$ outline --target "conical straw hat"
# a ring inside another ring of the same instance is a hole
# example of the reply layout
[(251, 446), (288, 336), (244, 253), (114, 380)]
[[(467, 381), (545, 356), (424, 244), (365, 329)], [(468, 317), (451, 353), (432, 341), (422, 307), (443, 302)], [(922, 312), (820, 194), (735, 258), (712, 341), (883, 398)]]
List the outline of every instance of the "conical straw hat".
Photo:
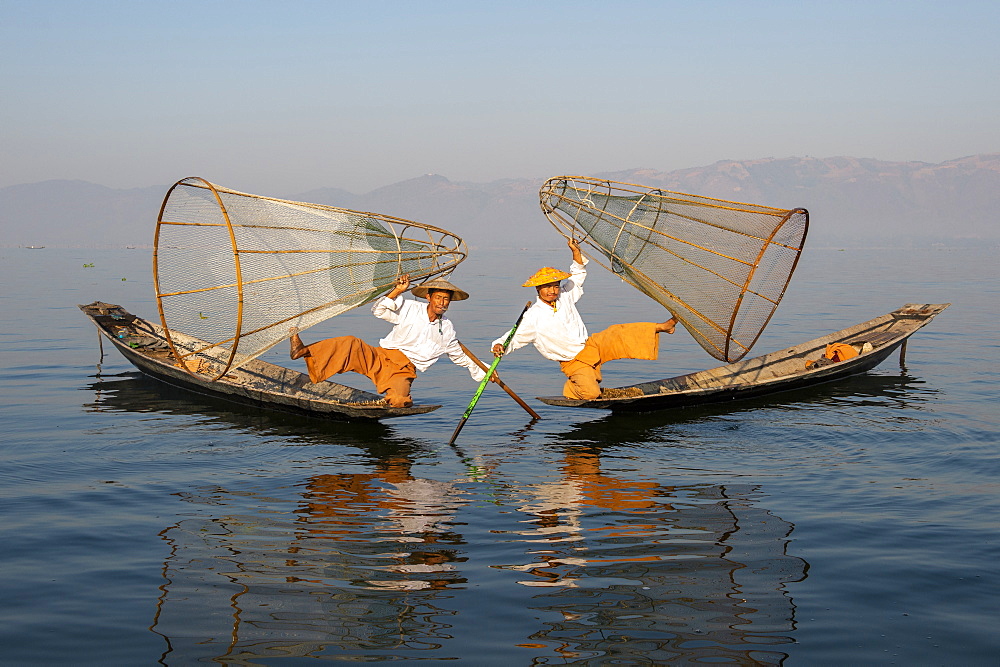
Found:
[(452, 293), (451, 301), (458, 301), (469, 299), (469, 294), (446, 280), (438, 278), (414, 287), (410, 290), (414, 296), (422, 298), (427, 296), (428, 293), (433, 290), (446, 290)]
[(527, 287), (533, 287), (563, 280), (571, 277), (571, 274), (561, 270), (550, 267), (544, 267), (531, 276), (522, 286)]

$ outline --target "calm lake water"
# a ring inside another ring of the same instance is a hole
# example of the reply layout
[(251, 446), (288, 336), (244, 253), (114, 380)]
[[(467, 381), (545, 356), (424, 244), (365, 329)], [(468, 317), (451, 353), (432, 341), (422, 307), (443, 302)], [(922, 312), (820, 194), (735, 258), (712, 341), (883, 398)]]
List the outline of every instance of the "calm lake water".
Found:
[[(0, 664), (308, 664), (315, 661), (454, 660), (481, 665), (725, 663), (993, 665), (1000, 654), (1000, 429), (997, 312), (1000, 283), (996, 249), (807, 249), (784, 302), (752, 353), (763, 354), (881, 315), (908, 302), (954, 304), (911, 339), (903, 368), (895, 355), (869, 375), (764, 400), (634, 416), (545, 406), (532, 397), (558, 393), (563, 379), (556, 366), (526, 348), (503, 361), (500, 375), (543, 415), (536, 423), (496, 386), (490, 386), (453, 449), (446, 444), (475, 388), (465, 371), (444, 360), (419, 377), (413, 388), (418, 402), (443, 404), (437, 412), (370, 425), (330, 423), (250, 410), (173, 391), (141, 376), (107, 344), (102, 364), (95, 329), (75, 305), (103, 299), (150, 319), (156, 315), (147, 250), (1, 249), (0, 416), (2, 427), (0, 571)], [(474, 252), (452, 279), (474, 295), (449, 311), (467, 345), (480, 352), (511, 323), (534, 291), (517, 286), (540, 265), (567, 265), (569, 252), (562, 250)], [(580, 309), (592, 332), (614, 322), (655, 319), (660, 306), (594, 265)], [(617, 361), (606, 368), (606, 387), (718, 366), (681, 330), (662, 339), (659, 362)], [(362, 308), (306, 331), (306, 341), (350, 332), (374, 342), (389, 329)], [(294, 367), (281, 348), (265, 358)], [(344, 383), (369, 389), (361, 376), (342, 376)]]

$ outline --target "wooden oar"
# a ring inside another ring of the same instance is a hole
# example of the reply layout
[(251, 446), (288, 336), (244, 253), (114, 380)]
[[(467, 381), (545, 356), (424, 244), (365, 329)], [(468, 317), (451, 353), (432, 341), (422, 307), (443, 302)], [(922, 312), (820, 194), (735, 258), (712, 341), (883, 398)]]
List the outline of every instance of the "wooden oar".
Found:
[[(462, 418), (456, 428), (448, 444), (452, 445), (469, 418), (484, 390), (501, 358), (501, 356), (496, 356), (487, 370)], [(533, 303), (529, 301), (517, 319), (513, 327), (509, 333), (503, 345), (505, 352), (512, 339), (525, 314)]]
[[(497, 377), (494, 381), (505, 391), (534, 419), (541, 419), (541, 416), (536, 412), (512, 390), (503, 382)], [(465, 353), (484, 371), (488, 371), (488, 367), (471, 352), (461, 341), (460, 345)]]

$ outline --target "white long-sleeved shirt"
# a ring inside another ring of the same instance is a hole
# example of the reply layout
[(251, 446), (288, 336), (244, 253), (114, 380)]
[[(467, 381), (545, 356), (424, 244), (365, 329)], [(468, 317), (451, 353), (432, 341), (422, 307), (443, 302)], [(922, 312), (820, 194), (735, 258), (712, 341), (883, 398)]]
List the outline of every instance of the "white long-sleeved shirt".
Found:
[(454, 327), (450, 320), (443, 316), (431, 323), (428, 318), (427, 304), (399, 296), (395, 300), (384, 297), (376, 301), (372, 308), (373, 315), (395, 325), (389, 335), (379, 341), (380, 347), (387, 349), (397, 349), (404, 353), (419, 371), (425, 371), (445, 353), (456, 364), (468, 369), (473, 380), (480, 382), (486, 374), (464, 353), (456, 336)]
[[(559, 295), (553, 307), (538, 298), (525, 314), (507, 350), (510, 352), (531, 343), (543, 357), (556, 361), (570, 361), (582, 350), (589, 335), (575, 304), (583, 295), (583, 284), (586, 277), (585, 264), (590, 261), (585, 258), (583, 264), (572, 262), (570, 266), (570, 277), (561, 282)], [(493, 345), (503, 344), (509, 334), (509, 330), (505, 334), (493, 342)]]

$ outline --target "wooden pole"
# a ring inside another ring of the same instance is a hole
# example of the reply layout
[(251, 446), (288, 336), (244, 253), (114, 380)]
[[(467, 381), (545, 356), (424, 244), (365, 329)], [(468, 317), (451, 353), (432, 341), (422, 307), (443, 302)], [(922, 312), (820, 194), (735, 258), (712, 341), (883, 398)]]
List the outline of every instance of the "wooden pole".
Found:
[[(497, 377), (495, 375), (495, 382), (505, 391), (535, 420), (541, 419), (541, 416), (536, 412), (523, 400), (519, 396)], [(471, 352), (461, 341), (460, 345), (464, 352), (484, 371), (488, 371), (488, 367)]]

